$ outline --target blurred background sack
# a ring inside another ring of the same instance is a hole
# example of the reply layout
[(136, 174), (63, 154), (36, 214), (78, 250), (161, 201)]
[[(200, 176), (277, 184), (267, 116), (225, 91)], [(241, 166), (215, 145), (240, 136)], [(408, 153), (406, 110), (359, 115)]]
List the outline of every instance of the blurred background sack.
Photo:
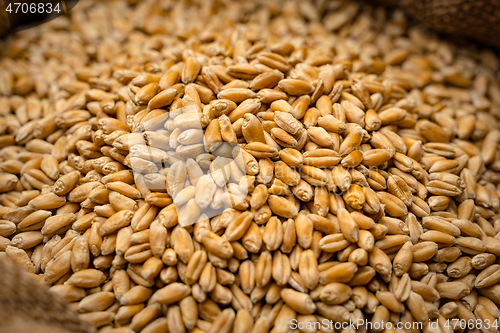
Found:
[[(500, 0), (375, 0), (379, 3), (392, 7), (402, 9), (415, 19), (421, 22), (434, 31), (472, 40), (495, 48), (500, 50)], [(32, 25), (30, 17), (25, 17), (19, 22), (9, 22), (4, 6), (4, 2), (0, 0), (0, 38), (5, 36), (12, 31), (9, 27), (12, 23), (14, 31), (18, 30), (20, 25)], [(70, 1), (69, 7), (73, 8), (79, 1)], [(44, 19), (39, 17), (36, 19)]]
[(500, 49), (500, 0), (376, 0), (380, 3), (394, 7), (398, 7), (403, 9), (413, 17), (435, 31), (452, 35), (471, 39), (484, 44)]

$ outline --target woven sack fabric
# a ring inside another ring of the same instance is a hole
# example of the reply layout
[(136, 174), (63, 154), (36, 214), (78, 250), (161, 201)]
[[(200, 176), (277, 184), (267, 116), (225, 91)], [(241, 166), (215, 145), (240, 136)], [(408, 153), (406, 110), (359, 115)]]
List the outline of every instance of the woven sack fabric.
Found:
[(458, 36), (473, 39), (481, 43), (500, 49), (500, 0), (397, 0), (379, 0), (379, 2), (401, 8), (433, 30)]
[(0, 333), (95, 333), (96, 330), (78, 318), (78, 314), (67, 306), (66, 301), (51, 293), (45, 285), (37, 281), (12, 263), (10, 259), (4, 254), (0, 259)]

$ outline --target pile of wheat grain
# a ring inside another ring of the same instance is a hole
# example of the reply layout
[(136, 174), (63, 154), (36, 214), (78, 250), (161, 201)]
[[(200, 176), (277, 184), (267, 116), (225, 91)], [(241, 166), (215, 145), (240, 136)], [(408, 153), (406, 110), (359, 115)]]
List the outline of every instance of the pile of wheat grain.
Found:
[[(348, 1), (204, 1), (82, 2), (67, 16), (18, 34), (5, 43), (0, 65), (0, 249), (17, 264), (47, 284), (102, 333), (290, 332), (294, 320), (306, 326), (325, 319), (340, 323), (364, 319), (373, 323), (394, 323), (384, 332), (404, 332), (394, 328), (397, 323), (423, 322), (422, 332), (453, 332), (453, 326), (473, 322), (470, 332), (496, 332), (500, 301), (500, 198), (500, 83), (498, 58), (489, 50), (455, 47), (407, 21), (403, 14)], [(322, 332), (334, 332), (322, 326)]]

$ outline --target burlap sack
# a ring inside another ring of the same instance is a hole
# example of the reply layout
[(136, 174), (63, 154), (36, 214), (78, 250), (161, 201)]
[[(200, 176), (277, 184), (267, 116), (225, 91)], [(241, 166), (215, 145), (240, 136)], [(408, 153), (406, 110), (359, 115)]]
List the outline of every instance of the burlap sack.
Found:
[(10, 29), (10, 24), (8, 18), (7, 12), (6, 12), (4, 4), (2, 0), (0, 0), (0, 38), (6, 36)]
[(33, 278), (14, 265), (4, 252), (0, 257), (0, 333), (94, 333), (97, 331), (79, 319), (77, 313), (68, 307), (68, 305), (59, 297), (49, 292), (47, 287), (41, 282), (37, 281)]
[(500, 0), (377, 0), (382, 3), (402, 8), (415, 18), (434, 30), (440, 32), (450, 34), (461, 37), (469, 38), (484, 44), (500, 49)]

